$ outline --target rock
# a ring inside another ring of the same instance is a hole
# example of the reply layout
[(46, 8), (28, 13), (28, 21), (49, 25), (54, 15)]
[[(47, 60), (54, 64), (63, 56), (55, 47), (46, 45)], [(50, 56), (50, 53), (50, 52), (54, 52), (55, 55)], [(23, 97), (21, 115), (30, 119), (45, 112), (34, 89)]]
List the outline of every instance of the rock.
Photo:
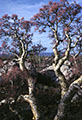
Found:
[[(74, 74), (73, 74), (71, 66), (71, 62), (67, 60), (68, 61), (65, 61), (63, 65), (62, 65), (60, 69), (63, 74), (67, 80), (68, 80), (73, 77)], [(53, 80), (57, 80), (58, 82), (58, 80), (55, 75), (53, 68), (53, 65), (52, 65), (48, 67), (47, 67), (40, 72), (47, 72), (47, 74), (51, 76)]]
[(63, 65), (62, 65), (60, 69), (63, 74), (67, 80), (68, 80), (73, 77), (74, 74), (73, 73), (71, 66), (71, 62), (67, 60), (68, 61), (65, 61)]
[(25, 66), (27, 70), (31, 70), (32, 69), (32, 65), (31, 62), (25, 61)]
[(4, 67), (0, 68), (0, 78), (4, 72), (5, 73), (6, 73), (12, 69), (12, 68), (16, 63), (12, 61), (9, 61), (9, 63), (6, 59), (4, 62), (3, 60), (3, 66)]
[(50, 70), (53, 70), (53, 66), (52, 65), (47, 67), (40, 72), (42, 72)]

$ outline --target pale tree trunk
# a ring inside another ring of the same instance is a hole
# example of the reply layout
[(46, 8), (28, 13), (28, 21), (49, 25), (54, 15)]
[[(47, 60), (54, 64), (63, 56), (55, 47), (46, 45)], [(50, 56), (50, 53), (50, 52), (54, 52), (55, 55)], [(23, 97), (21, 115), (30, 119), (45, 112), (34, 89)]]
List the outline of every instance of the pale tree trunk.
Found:
[(18, 39), (20, 43), (19, 50), (20, 48), (19, 52), (20, 50), (20, 55), (19, 57), (16, 53), (15, 55), (17, 59), (13, 59), (17, 62), (18, 62), (20, 70), (23, 71), (25, 68), (27, 72), (27, 78), (28, 86), (29, 94), (24, 96), (26, 97), (24, 99), (28, 102), (29, 102), (33, 115), (33, 120), (43, 120), (40, 115), (39, 111), (38, 110), (38, 106), (37, 108), (38, 103), (36, 99), (35, 90), (35, 83), (34, 79), (29, 72), (25, 67), (25, 66), (24, 62), (27, 55), (27, 51), (28, 47), (27, 40), (26, 42), (24, 37), (22, 41), (20, 38), (16, 35), (18, 34), (15, 34)]
[(61, 95), (60, 104), (59, 102), (57, 113), (54, 119), (55, 120), (66, 120), (66, 112), (67, 108), (66, 105), (67, 107), (66, 102), (65, 104), (63, 100), (65, 93), (66, 95), (67, 89), (67, 83), (66, 83), (64, 75), (62, 74), (60, 70), (56, 71), (55, 69), (55, 73), (58, 78), (59, 78), (59, 82), (61, 87)]
[[(25, 100), (26, 101), (29, 103), (33, 114), (33, 118), (31, 119), (36, 120), (43, 120), (43, 116), (42, 118), (43, 114), (41, 116), (38, 102), (36, 95), (35, 86), (35, 79), (37, 78), (33, 78), (30, 73), (30, 71), (29, 73), (27, 69), (26, 72), (27, 70), (27, 75), (28, 89), (29, 93), (30, 94), (26, 95)], [(19, 61), (19, 66), (22, 72), (24, 70), (25, 66), (24, 67), (24, 62), (23, 61)]]
[(55, 120), (66, 120), (66, 111), (67, 107), (65, 103), (61, 102), (63, 101), (61, 99), (59, 106), (58, 105), (58, 110), (56, 115), (54, 119)]
[[(67, 118), (68, 111), (70, 104), (73, 99), (73, 98), (78, 92), (78, 90), (80, 90), (82, 83), (82, 75), (70, 85), (67, 92), (64, 94), (60, 101), (60, 104), (59, 104), (57, 113), (54, 119), (55, 120), (66, 120)], [(80, 96), (77, 96), (77, 100), (78, 98)]]
[(35, 82), (33, 78), (29, 77), (28, 79), (28, 83), (29, 97), (29, 104), (30, 104), (33, 115), (33, 120), (43, 120), (41, 117), (40, 111), (39, 107), (40, 109), (37, 98), (35, 91), (36, 93), (35, 88)]
[[(55, 42), (53, 46), (53, 50), (55, 58), (54, 56), (54, 62), (53, 66), (54, 70), (55, 73), (58, 78), (61, 89), (61, 95), (60, 104), (59, 104), (57, 113), (54, 119), (55, 120), (66, 120), (67, 107), (74, 94), (75, 94), (73, 90), (74, 90), (75, 87), (74, 84), (68, 88), (68, 83), (67, 85), (66, 79), (62, 72), (60, 70), (61, 66), (63, 65), (66, 60), (68, 60), (69, 55), (72, 48), (75, 48), (79, 39), (75, 42), (74, 47), (72, 44), (72, 40), (68, 31), (65, 31), (65, 36), (68, 41), (67, 49), (65, 51), (64, 57), (63, 55), (62, 57), (58, 47), (60, 47), (61, 41), (60, 37), (58, 35), (58, 30), (59, 24), (57, 20), (55, 22), (55, 28), (50, 22), (48, 18), (48, 22), (51, 24), (49, 26), (51, 30), (52, 30), (54, 34)], [(70, 25), (72, 21), (71, 20), (68, 24), (69, 27)], [(69, 102), (68, 101), (69, 99)]]
[(19, 67), (22, 72), (24, 69), (24, 63), (21, 59), (19, 62)]
[(53, 33), (54, 31), (54, 36), (56, 40), (56, 42), (53, 47), (53, 51), (55, 56), (54, 60), (54, 64), (53, 65), (54, 71), (59, 80), (59, 82), (61, 89), (61, 96), (60, 103), (58, 107), (57, 113), (54, 119), (55, 120), (67, 120), (65, 119), (66, 115), (66, 109), (67, 111), (66, 106), (67, 104), (63, 101), (64, 97), (68, 90), (68, 85), (66, 81), (65, 77), (61, 71), (60, 70), (60, 69), (64, 62), (68, 59), (71, 45), (71, 40), (67, 33), (66, 34), (67, 39), (68, 37), (69, 42), (67, 47), (67, 51), (66, 49), (64, 57), (60, 57), (60, 54), (57, 47), (58, 47), (60, 42), (59, 41), (57, 31), (58, 27), (58, 23), (56, 21), (56, 27), (55, 31), (52, 27)]
[(60, 70), (57, 70), (54, 68), (55, 73), (59, 80), (59, 83), (61, 87), (61, 99), (67, 91), (68, 87), (68, 85), (66, 81), (65, 77)]

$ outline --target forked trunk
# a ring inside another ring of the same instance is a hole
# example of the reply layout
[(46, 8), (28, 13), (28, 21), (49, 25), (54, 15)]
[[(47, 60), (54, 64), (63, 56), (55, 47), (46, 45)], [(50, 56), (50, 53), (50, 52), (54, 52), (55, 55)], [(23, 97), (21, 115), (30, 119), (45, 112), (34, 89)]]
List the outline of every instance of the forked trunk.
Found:
[(72, 83), (70, 85), (67, 91), (64, 95), (62, 93), (61, 95), (61, 99), (59, 104), (57, 113), (54, 119), (55, 120), (66, 120), (67, 118), (68, 111), (70, 104), (71, 101), (80, 88), (80, 87), (82, 84), (82, 76), (79, 77), (79, 78)]
[(59, 81), (61, 88), (61, 99), (59, 104), (58, 107), (57, 113), (54, 119), (55, 120), (66, 120), (66, 114), (67, 108), (66, 110), (67, 106), (66, 108), (67, 103), (66, 105), (63, 100), (64, 96), (67, 92), (68, 87), (66, 81), (65, 77), (64, 76), (61, 72), (60, 70), (57, 70), (54, 68), (55, 73), (59, 80)]
[(33, 79), (34, 78), (29, 77), (31, 78), (28, 78), (28, 83), (29, 97), (29, 104), (30, 104), (33, 115), (33, 120), (43, 120), (41, 117), (40, 113), (39, 106), (37, 98), (35, 94), (36, 94), (35, 91), (35, 83)]
[(61, 98), (60, 103), (61, 104), (59, 104), (57, 113), (54, 119), (55, 120), (66, 120), (67, 107), (67, 106), (62, 100)]
[[(31, 76), (27, 70), (28, 79), (27, 77), (28, 87), (29, 94), (27, 100), (26, 100), (30, 105), (33, 115), (33, 120), (43, 120), (41, 117), (39, 112), (40, 112), (37, 98), (35, 94), (35, 82), (33, 78)], [(20, 69), (23, 71), (25, 66), (24, 65), (23, 61), (20, 61), (19, 64)]]
[(21, 59), (21, 61), (19, 61), (19, 67), (22, 72), (24, 69), (24, 63)]

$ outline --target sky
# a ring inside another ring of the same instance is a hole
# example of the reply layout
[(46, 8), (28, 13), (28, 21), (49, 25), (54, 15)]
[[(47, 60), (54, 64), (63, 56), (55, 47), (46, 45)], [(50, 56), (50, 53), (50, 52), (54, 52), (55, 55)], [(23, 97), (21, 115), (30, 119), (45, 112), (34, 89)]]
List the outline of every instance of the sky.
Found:
[[(4, 14), (13, 15), (11, 14), (16, 14), (20, 17), (19, 18), (23, 17), (27, 20), (31, 20), (29, 19), (34, 15), (39, 12), (39, 7), (40, 9), (42, 5), (47, 4), (50, 0), (4, 0), (0, 0), (0, 16), (1, 18)], [(34, 44), (41, 42), (46, 48), (47, 46), (47, 52), (52, 52), (52, 45), (50, 44), (51, 42), (51, 40), (49, 39), (47, 34), (42, 34), (41, 36), (38, 32), (34, 32), (34, 36), (33, 38)], [(81, 6), (82, 4), (82, 0), (76, 0), (78, 4), (79, 3)], [(68, 0), (68, 1), (72, 2), (74, 0)], [(57, 0), (51, 0), (52, 1), (59, 1)]]

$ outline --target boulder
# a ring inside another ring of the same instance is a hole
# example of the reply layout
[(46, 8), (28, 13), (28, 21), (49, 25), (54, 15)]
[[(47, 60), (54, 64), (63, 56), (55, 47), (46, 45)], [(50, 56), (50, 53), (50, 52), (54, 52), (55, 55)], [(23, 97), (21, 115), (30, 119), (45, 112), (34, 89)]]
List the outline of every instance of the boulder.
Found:
[(16, 63), (12, 61), (9, 61), (9, 63), (6, 59), (4, 62), (3, 60), (3, 65), (0, 69), (0, 78), (4, 72), (5, 73), (6, 73), (12, 69), (12, 68)]
[(72, 66), (71, 62), (67, 60), (68, 61), (65, 61), (63, 65), (62, 65), (60, 69), (63, 74), (67, 80), (68, 80), (74, 76), (72, 75), (74, 75), (72, 70)]
[[(72, 69), (71, 65), (72, 66), (70, 61), (66, 60), (68, 61), (65, 61), (63, 65), (62, 65), (60, 69), (63, 74), (67, 80), (68, 80), (73, 77), (73, 73)], [(53, 68), (53, 65), (52, 65), (48, 67), (47, 67), (40, 72), (44, 72), (48, 73), (49, 76), (53, 76), (52, 77), (53, 80), (57, 80), (58, 82), (58, 80), (55, 75)]]

